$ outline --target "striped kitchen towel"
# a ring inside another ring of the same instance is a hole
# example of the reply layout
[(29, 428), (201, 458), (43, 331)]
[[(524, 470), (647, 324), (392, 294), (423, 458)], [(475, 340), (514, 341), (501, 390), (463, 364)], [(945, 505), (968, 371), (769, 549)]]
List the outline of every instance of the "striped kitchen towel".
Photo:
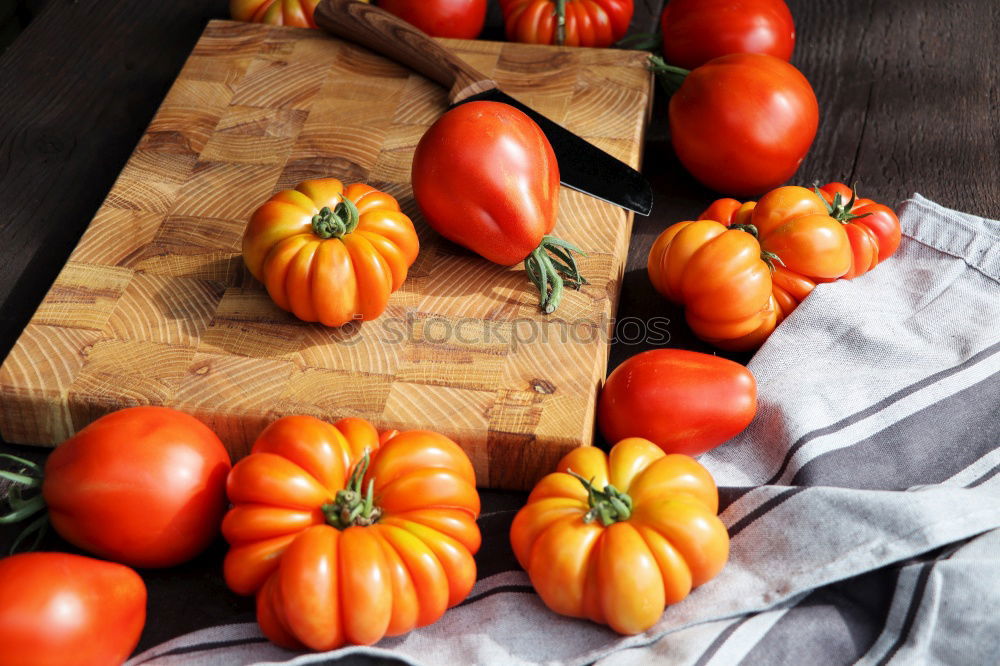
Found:
[(732, 536), (731, 560), (720, 575), (665, 612), (660, 622), (641, 636), (622, 637), (599, 625), (553, 615), (538, 600), (505, 543), (514, 508), (484, 514), (480, 580), (469, 599), (433, 625), (369, 648), (348, 648), (324, 655), (294, 654), (269, 645), (252, 623), (217, 627), (179, 638), (135, 657), (133, 664), (323, 663), (395, 659), (414, 664), (646, 664), (652, 659), (675, 664), (1000, 664), (1000, 223), (950, 211), (916, 195), (902, 206), (903, 244), (892, 259), (859, 279), (820, 285), (768, 340), (749, 364), (759, 383), (759, 411), (751, 426), (734, 440), (701, 457), (720, 485), (724, 508), (721, 515)]

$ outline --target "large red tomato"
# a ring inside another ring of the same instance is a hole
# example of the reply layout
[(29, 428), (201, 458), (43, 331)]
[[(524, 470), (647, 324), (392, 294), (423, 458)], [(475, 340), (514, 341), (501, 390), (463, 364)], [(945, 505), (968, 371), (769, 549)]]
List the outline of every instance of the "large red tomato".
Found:
[(383, 9), (398, 16), (431, 36), (464, 39), (475, 39), (482, 30), (485, 20), (487, 5), (486, 0), (378, 0), (377, 5)]
[(230, 457), (219, 438), (204, 424), (190, 415), (163, 407), (135, 407), (114, 412), (96, 420), (54, 450), (47, 460), (42, 491), (53, 527), (67, 541), (98, 556), (138, 567), (169, 567), (187, 561), (202, 551), (218, 533), (226, 506), (225, 481), (230, 468)]
[(795, 28), (791, 13), (783, 0), (670, 0), (661, 17), (664, 59), (671, 64), (683, 68), (692, 69), (720, 56), (736, 53), (759, 53), (772, 55), (786, 61), (790, 60), (795, 45)]
[[(632, 0), (500, 0), (500, 6), (504, 17), (507, 38), (512, 41), (527, 43), (593, 47), (608, 47), (623, 37), (627, 31), (634, 9)], [(563, 25), (560, 30), (559, 11), (562, 10)]]
[(412, 184), (415, 198), (428, 223), (443, 236), (500, 265), (509, 266), (524, 261), (527, 272), (541, 293), (543, 311), (550, 312), (557, 308), (565, 279), (576, 288), (583, 282), (571, 253), (577, 248), (549, 235), (556, 223), (560, 179), (556, 157), (542, 130), (526, 114), (508, 104), (480, 101), (462, 104), (444, 114), (422, 137), (415, 151), (412, 166)]
[(136, 646), (145, 622), (147, 593), (143, 581), (136, 572), (125, 566), (81, 556), (59, 553), (29, 553), (17, 555), (0, 560), (0, 666), (105, 666), (122, 663)]
[(631, 437), (647, 438), (668, 453), (700, 454), (730, 439), (745, 429), (755, 415), (757, 399), (755, 378), (743, 365), (716, 356), (678, 349), (657, 349), (635, 355), (616, 368), (607, 379), (598, 402), (598, 425), (607, 442), (616, 442)]
[(732, 54), (715, 59), (689, 72), (669, 103), (671, 139), (679, 160), (695, 178), (710, 188), (733, 195), (750, 196), (772, 189), (785, 182), (795, 173), (809, 149), (817, 132), (819, 113), (817, 101), (811, 85), (795, 67), (774, 56), (759, 54)]

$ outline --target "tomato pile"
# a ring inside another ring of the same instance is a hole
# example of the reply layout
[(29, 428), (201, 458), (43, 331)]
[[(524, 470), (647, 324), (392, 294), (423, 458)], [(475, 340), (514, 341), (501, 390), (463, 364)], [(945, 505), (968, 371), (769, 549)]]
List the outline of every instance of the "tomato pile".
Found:
[[(63, 539), (97, 558), (57, 553), (19, 554), (0, 560), (0, 664), (121, 663), (135, 648), (145, 621), (146, 588), (132, 568), (168, 568), (193, 559), (221, 534), (230, 546), (220, 571), (233, 593), (255, 596), (258, 623), (271, 642), (293, 649), (328, 650), (347, 644), (369, 644), (431, 624), (468, 596), (476, 579), (480, 502), (473, 465), (459, 444), (434, 431), (383, 431), (357, 417), (329, 423), (310, 416), (287, 416), (270, 423), (235, 467), (217, 434), (192, 416), (165, 407), (134, 407), (100, 417), (53, 451), (44, 467), (4, 453), (10, 511), (0, 522), (22, 521), (40, 509)], [(753, 350), (821, 283), (860, 277), (894, 254), (902, 236), (895, 212), (836, 181), (811, 189), (787, 184), (808, 151), (818, 126), (818, 103), (808, 80), (788, 62), (796, 41), (792, 17), (782, 1), (672, 0), (662, 15), (663, 55), (652, 67), (675, 80), (668, 114), (677, 158), (700, 182), (725, 193), (759, 200), (717, 199), (695, 220), (676, 222), (661, 233), (648, 253), (648, 277), (658, 293), (683, 306), (687, 323), (698, 337), (725, 350)], [(648, 630), (672, 604), (721, 572), (729, 557), (729, 536), (719, 516), (718, 488), (708, 470), (693, 458), (739, 435), (756, 416), (757, 384), (749, 369), (723, 358), (677, 349), (656, 349), (629, 358), (609, 375), (597, 402), (596, 425), (612, 448), (575, 448), (538, 482), (510, 527), (509, 544), (543, 602), (556, 613), (604, 624), (625, 635)], [(473, 101), (446, 112), (423, 134), (412, 159), (414, 200), (435, 232), (498, 265), (522, 263), (547, 315), (557, 308), (565, 290), (587, 284), (577, 263), (578, 246), (552, 235), (558, 218), (559, 165), (544, 132), (525, 114), (506, 104)], [(322, 177), (276, 193), (252, 214), (242, 242), (244, 263), (277, 305), (305, 321), (335, 327), (380, 316), (419, 255), (415, 226), (394, 197), (367, 184)], [(500, 0), (509, 39), (574, 46), (607, 46), (624, 35), (633, 11), (632, 0)], [(482, 28), (485, 0), (382, 1), (378, 4), (434, 35), (474, 38)], [(311, 27), (314, 1), (232, 0), (233, 17)]]
[(686, 319), (692, 331), (703, 340), (724, 349), (740, 351), (755, 350), (819, 283), (854, 278), (868, 271), (895, 252), (901, 237), (898, 218), (890, 208), (867, 199), (857, 199), (852, 190), (841, 183), (830, 183), (814, 190), (796, 186), (782, 186), (767, 193), (759, 200), (742, 203), (733, 199), (718, 199), (695, 221), (678, 222), (661, 233), (651, 248), (646, 268), (653, 286), (668, 299), (684, 306)]

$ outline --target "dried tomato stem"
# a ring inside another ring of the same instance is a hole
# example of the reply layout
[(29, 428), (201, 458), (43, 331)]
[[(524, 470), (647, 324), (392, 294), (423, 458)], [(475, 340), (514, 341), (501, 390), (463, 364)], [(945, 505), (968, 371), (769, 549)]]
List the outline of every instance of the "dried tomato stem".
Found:
[(314, 233), (321, 238), (326, 239), (335, 237), (340, 238), (354, 231), (358, 225), (360, 216), (356, 205), (350, 200), (344, 197), (332, 210), (328, 207), (324, 206), (317, 215), (312, 217), (312, 228)]
[(559, 306), (565, 285), (578, 290), (587, 281), (580, 273), (574, 254), (587, 255), (574, 245), (550, 235), (545, 235), (538, 247), (529, 254), (525, 261), (525, 268), (529, 278), (539, 291), (541, 308), (544, 313), (550, 314)]
[(588, 524), (599, 518), (606, 528), (616, 522), (628, 520), (632, 516), (633, 504), (631, 497), (626, 493), (619, 490), (610, 484), (605, 485), (603, 491), (596, 488), (593, 483), (593, 479), (588, 480), (570, 469), (567, 473), (581, 481), (588, 493), (588, 498), (590, 509), (584, 516), (583, 521)]
[(361, 491), (362, 483), (370, 462), (368, 451), (356, 465), (344, 489), (338, 491), (333, 502), (323, 505), (322, 509), (328, 524), (341, 530), (354, 526), (368, 526), (377, 522), (382, 512), (380, 508), (374, 505), (373, 490), (374, 480), (370, 479), (364, 495)]

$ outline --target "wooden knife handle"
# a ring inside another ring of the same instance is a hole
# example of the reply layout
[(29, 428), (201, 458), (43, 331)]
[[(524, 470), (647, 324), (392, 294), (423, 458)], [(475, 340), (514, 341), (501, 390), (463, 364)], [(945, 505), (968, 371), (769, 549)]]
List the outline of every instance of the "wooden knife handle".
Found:
[(358, 0), (322, 0), (315, 9), (314, 20), (318, 27), (338, 37), (364, 46), (399, 63), (411, 68), (448, 89), (450, 102), (455, 103), (475, 94), (497, 87), (495, 82), (469, 65), (425, 33), (402, 19), (382, 9)]

